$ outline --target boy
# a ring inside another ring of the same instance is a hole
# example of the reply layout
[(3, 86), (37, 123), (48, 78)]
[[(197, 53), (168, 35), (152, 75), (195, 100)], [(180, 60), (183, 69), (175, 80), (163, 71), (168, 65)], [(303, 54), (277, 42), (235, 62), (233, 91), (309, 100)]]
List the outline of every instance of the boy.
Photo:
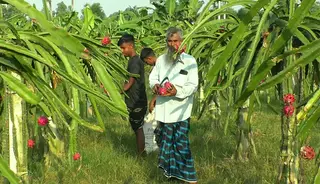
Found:
[(147, 98), (145, 85), (144, 68), (144, 63), (136, 53), (135, 48), (134, 39), (133, 35), (125, 34), (119, 39), (118, 44), (124, 56), (129, 58), (127, 70), (129, 73), (141, 75), (138, 77), (130, 77), (128, 82), (124, 84), (124, 89), (123, 89), (126, 94), (125, 102), (127, 106), (129, 113), (129, 121), (134, 132), (135, 131), (138, 154), (140, 155), (144, 153), (145, 145), (144, 135), (143, 128), (144, 119), (147, 109)]
[(141, 60), (142, 60), (149, 65), (154, 66), (156, 62), (156, 58), (157, 59), (155, 54), (153, 50), (150, 48), (143, 48), (140, 55)]
[[(143, 48), (140, 55), (141, 60), (148, 64), (148, 65), (155, 66), (155, 64), (157, 59), (155, 54), (153, 50), (154, 49), (148, 48)], [(154, 95), (154, 96), (150, 102), (149, 105), (149, 110), (150, 114), (154, 109), (156, 100), (156, 95)]]

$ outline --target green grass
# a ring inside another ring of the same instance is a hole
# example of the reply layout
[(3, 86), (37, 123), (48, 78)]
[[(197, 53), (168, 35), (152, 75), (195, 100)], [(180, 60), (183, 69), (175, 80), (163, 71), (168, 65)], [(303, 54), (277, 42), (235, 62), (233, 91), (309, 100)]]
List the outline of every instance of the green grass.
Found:
[[(136, 153), (135, 138), (128, 123), (124, 120), (118, 117), (111, 117), (105, 120), (107, 131), (104, 133), (97, 133), (80, 128), (78, 139), (79, 150), (82, 156), (82, 161), (76, 161), (74, 169), (65, 169), (60, 165), (52, 166), (45, 171), (33, 172), (33, 183), (43, 183), (47, 184), (60, 183), (94, 184), (121, 183), (140, 184), (176, 183), (175, 181), (168, 181), (157, 167), (157, 152), (152, 153), (143, 159), (137, 158)], [(201, 121), (192, 120), (190, 133), (192, 153), (194, 157), (199, 183), (241, 184), (245, 183), (250, 184), (260, 184), (276, 183), (276, 179), (280, 162), (279, 158), (280, 142), (280, 118), (268, 110), (264, 109), (253, 114), (253, 121), (254, 137), (258, 154), (256, 158), (250, 158), (250, 161), (242, 162), (231, 159), (236, 146), (234, 131), (235, 126), (230, 126), (230, 130), (228, 135), (224, 135), (222, 130), (212, 128), (211, 124), (205, 116)], [(314, 161), (303, 161), (302, 166), (303, 180), (307, 183), (311, 183), (313, 177), (316, 170), (316, 166)], [(320, 132), (315, 130), (319, 128), (318, 125), (313, 132), (310, 140), (310, 144), (319, 149)]]

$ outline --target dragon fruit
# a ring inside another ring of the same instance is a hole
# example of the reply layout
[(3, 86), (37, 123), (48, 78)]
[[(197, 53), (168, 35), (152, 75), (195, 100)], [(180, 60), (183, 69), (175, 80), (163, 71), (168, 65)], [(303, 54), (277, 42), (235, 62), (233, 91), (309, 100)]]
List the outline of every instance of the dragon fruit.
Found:
[(40, 116), (38, 119), (38, 124), (41, 126), (46, 126), (48, 123), (49, 122), (47, 117), (45, 116)]
[(162, 87), (160, 87), (158, 91), (159, 94), (162, 95), (166, 94), (167, 91), (166, 88)]
[(315, 153), (314, 149), (310, 146), (303, 146), (300, 151), (301, 156), (305, 159), (310, 160), (314, 159), (315, 157)]
[(104, 37), (101, 41), (102, 46), (103, 45), (107, 45), (111, 43), (111, 39), (110, 38), (106, 36), (107, 37)]
[(28, 142), (28, 144), (27, 144), (29, 148), (34, 148), (35, 144), (35, 141), (31, 139), (29, 139)]
[(169, 82), (165, 82), (164, 84), (164, 88), (168, 89), (172, 87), (172, 84)]
[(158, 90), (158, 94), (160, 95), (164, 95), (168, 92), (167, 91), (172, 89), (172, 84), (168, 81), (163, 84), (161, 86)]
[(291, 93), (287, 94), (283, 97), (283, 99), (284, 103), (289, 104), (291, 104), (295, 102), (295, 98), (294, 94), (289, 94)]
[(289, 106), (284, 106), (283, 110), (285, 115), (288, 117), (291, 117), (293, 114), (295, 109), (293, 105), (287, 105)]
[(75, 161), (80, 159), (81, 157), (80, 153), (75, 153), (73, 156), (73, 160), (75, 160)]
[(183, 46), (180, 51), (179, 50), (180, 45), (176, 45), (174, 46), (176, 51), (177, 52), (178, 52), (178, 50), (180, 54), (186, 51), (186, 45)]

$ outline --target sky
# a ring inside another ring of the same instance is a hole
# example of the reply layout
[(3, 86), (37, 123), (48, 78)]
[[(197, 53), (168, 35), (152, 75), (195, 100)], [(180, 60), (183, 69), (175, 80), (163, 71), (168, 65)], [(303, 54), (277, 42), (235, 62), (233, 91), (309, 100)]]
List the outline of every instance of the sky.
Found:
[[(74, 0), (75, 4), (75, 10), (79, 13), (86, 3), (92, 4), (95, 3), (100, 3), (103, 8), (104, 11), (107, 16), (115, 12), (120, 10), (124, 10), (128, 7), (139, 6), (137, 7), (144, 6), (152, 7), (149, 0)], [(68, 6), (71, 5), (71, 0), (52, 0), (53, 11), (54, 10), (55, 10), (57, 6), (56, 5), (62, 1)], [(36, 5), (37, 9), (42, 9), (42, 0), (26, 0), (28, 3)]]
[[(75, 10), (79, 13), (86, 3), (92, 4), (95, 3), (100, 3), (103, 8), (104, 11), (107, 16), (111, 14), (120, 10), (124, 10), (129, 7), (133, 7), (135, 6), (139, 7), (143, 6), (154, 7), (150, 4), (150, 0), (74, 0), (75, 4)], [(55, 10), (57, 6), (56, 5), (62, 1), (68, 6), (71, 5), (71, 0), (52, 0), (53, 11), (54, 10)], [(42, 0), (26, 0), (28, 3), (36, 5), (37, 9), (41, 10), (42, 8)], [(210, 0), (205, 0), (203, 1), (207, 2)]]
[[(75, 4), (75, 10), (79, 13), (86, 3), (92, 4), (97, 2), (101, 4), (106, 15), (108, 16), (111, 14), (120, 10), (124, 10), (129, 7), (135, 7), (133, 6), (142, 7), (140, 6), (154, 7), (150, 4), (150, 0), (74, 0)], [(71, 0), (52, 0), (53, 11), (54, 10), (55, 10), (57, 6), (56, 5), (61, 2), (63, 1), (67, 6), (71, 5)], [(42, 8), (42, 0), (26, 0), (28, 3), (36, 5), (37, 9), (41, 10)], [(209, 0), (204, 0), (205, 3), (209, 2)], [(319, 2), (320, 0), (316, 0)]]

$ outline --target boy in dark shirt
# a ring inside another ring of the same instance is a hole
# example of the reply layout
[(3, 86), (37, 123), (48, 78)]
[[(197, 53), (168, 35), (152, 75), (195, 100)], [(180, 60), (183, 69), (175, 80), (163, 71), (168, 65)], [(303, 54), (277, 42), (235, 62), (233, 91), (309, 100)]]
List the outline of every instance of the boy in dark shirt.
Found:
[(129, 73), (141, 75), (138, 77), (130, 77), (128, 82), (124, 86), (124, 90), (127, 96), (125, 98), (125, 102), (127, 106), (129, 113), (129, 121), (134, 132), (135, 132), (136, 137), (137, 149), (140, 156), (144, 151), (145, 145), (144, 134), (143, 129), (144, 119), (147, 109), (147, 98), (145, 84), (144, 63), (137, 54), (135, 50), (134, 43), (134, 37), (129, 34), (125, 34), (119, 39), (118, 44), (124, 56), (129, 58), (127, 70)]
[(142, 60), (149, 65), (154, 66), (155, 66), (156, 60), (157, 58), (153, 50), (154, 49), (148, 48), (143, 48), (141, 51), (140, 57), (141, 59)]
[[(148, 48), (143, 48), (141, 51), (140, 57), (142, 61), (143, 61), (147, 64), (153, 67), (154, 67), (157, 59), (156, 55), (153, 50), (154, 49)], [(156, 95), (154, 95), (154, 96), (150, 102), (149, 105), (149, 112), (151, 113), (154, 109), (156, 101)]]

